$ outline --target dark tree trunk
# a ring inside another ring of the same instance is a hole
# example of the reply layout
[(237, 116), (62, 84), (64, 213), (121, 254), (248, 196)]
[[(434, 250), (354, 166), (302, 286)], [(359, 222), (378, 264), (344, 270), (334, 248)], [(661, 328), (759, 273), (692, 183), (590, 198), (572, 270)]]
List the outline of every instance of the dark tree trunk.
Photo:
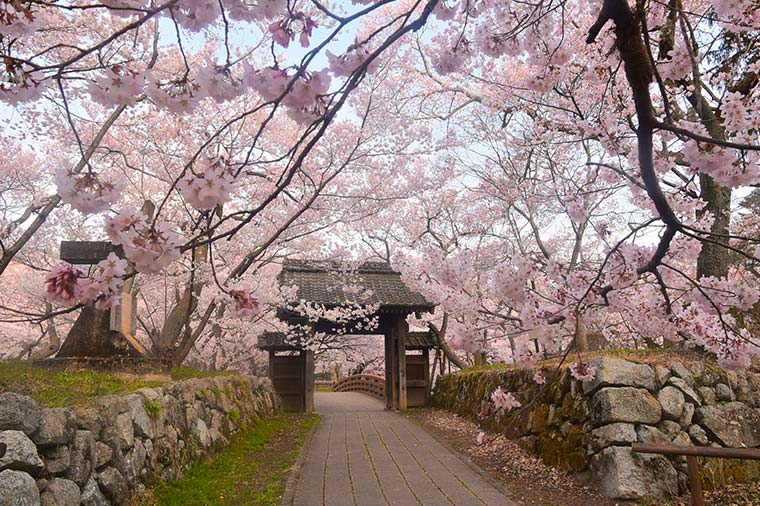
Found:
[(702, 212), (709, 211), (715, 218), (710, 232), (715, 235), (710, 238), (715, 242), (703, 241), (697, 263), (697, 279), (707, 276), (727, 277), (729, 265), (728, 235), (730, 231), (730, 220), (731, 190), (718, 184), (710, 175), (700, 174), (701, 198), (707, 203)]

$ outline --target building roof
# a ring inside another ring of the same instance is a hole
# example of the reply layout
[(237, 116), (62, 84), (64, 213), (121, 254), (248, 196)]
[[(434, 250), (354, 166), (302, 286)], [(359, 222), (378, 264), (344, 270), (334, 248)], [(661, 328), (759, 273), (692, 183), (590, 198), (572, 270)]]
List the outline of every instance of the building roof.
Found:
[(257, 347), (263, 350), (282, 351), (299, 350), (303, 348), (296, 343), (287, 342), (285, 333), (281, 332), (265, 332), (257, 337)]
[(405, 343), (405, 348), (414, 350), (429, 349), (435, 348), (437, 344), (436, 340), (431, 331), (427, 331), (423, 332), (407, 332)]
[(389, 264), (384, 262), (367, 262), (353, 269), (348, 268), (348, 264), (333, 261), (293, 260), (288, 259), (284, 262), (282, 271), (278, 278), (281, 287), (296, 286), (298, 291), (295, 298), (330, 308), (349, 304), (372, 305), (379, 305), (378, 313), (396, 313), (431, 312), (435, 307), (420, 294), (409, 289), (402, 280), (399, 272), (393, 270)]

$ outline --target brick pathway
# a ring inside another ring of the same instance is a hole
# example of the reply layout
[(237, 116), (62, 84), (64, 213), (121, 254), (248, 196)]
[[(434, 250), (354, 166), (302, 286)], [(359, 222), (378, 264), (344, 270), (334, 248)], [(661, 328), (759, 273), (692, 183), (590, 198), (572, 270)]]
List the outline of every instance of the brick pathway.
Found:
[(496, 486), (471, 464), (465, 462), (419, 427), (396, 413), (383, 410), (383, 404), (364, 394), (356, 393), (317, 393), (315, 400), (316, 411), (322, 415), (322, 420), (312, 438), (306, 442), (305, 457), (300, 472), (295, 473), (284, 502), (286, 506), (515, 506), (500, 487)]

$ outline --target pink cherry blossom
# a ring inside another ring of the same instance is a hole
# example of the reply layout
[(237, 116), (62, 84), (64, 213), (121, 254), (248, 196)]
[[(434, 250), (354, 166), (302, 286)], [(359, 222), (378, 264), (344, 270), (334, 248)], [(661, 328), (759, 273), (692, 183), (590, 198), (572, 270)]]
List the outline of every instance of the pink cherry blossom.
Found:
[(67, 266), (63, 266), (55, 269), (49, 273), (46, 279), (46, 296), (49, 300), (62, 303), (69, 306), (76, 304), (81, 292), (80, 280), (84, 277), (84, 273), (77, 269)]
[(0, 99), (11, 104), (16, 104), (35, 100), (40, 97), (46, 86), (42, 73), (30, 68), (26, 65), (19, 62), (15, 62), (11, 60), (4, 63), (0, 68)]
[(229, 201), (231, 192), (235, 190), (234, 175), (223, 156), (219, 156), (210, 158), (199, 164), (183, 179), (178, 182), (177, 187), (183, 196), (196, 210), (210, 210)]
[(280, 69), (269, 67), (261, 69), (257, 71), (248, 65), (246, 73), (246, 85), (251, 87), (266, 101), (273, 101), (278, 98), (283, 94), (287, 87), (289, 79), (286, 71)]
[(115, 253), (111, 252), (105, 260), (99, 262), (93, 276), (81, 280), (80, 287), (79, 302), (90, 305), (94, 303), (99, 309), (106, 309), (120, 304), (120, 291), (124, 282), (124, 278), (127, 272), (127, 261), (118, 257)]
[(282, 46), (287, 48), (291, 40), (295, 37), (295, 33), (289, 29), (283, 21), (281, 21), (272, 23), (269, 27), (269, 32), (271, 35), (274, 42)]
[(237, 317), (241, 319), (245, 319), (249, 320), (258, 314), (261, 310), (259, 300), (254, 296), (252, 291), (237, 289), (235, 290), (230, 290), (229, 294), (234, 305), (234, 312)]
[(38, 30), (40, 26), (39, 18), (32, 13), (30, 9), (22, 7), (22, 4), (11, 2), (2, 2), (0, 5), (0, 35), (16, 38), (30, 35)]
[(179, 235), (171, 230), (167, 223), (151, 224), (143, 214), (133, 210), (125, 210), (112, 217), (106, 218), (106, 230), (112, 242), (117, 245), (122, 245), (127, 258), (133, 262), (137, 271), (150, 274), (158, 273), (166, 267), (179, 259), (181, 254), (179, 247), (181, 243), (181, 239)]
[(138, 72), (134, 72), (121, 65), (115, 65), (105, 71), (105, 75), (98, 77), (95, 81), (88, 84), (88, 88), (91, 98), (96, 102), (104, 106), (125, 105), (135, 105), (138, 96), (141, 94), (145, 85), (145, 74)]
[(77, 173), (70, 169), (61, 168), (56, 174), (55, 181), (61, 201), (69, 204), (73, 208), (83, 213), (95, 213), (105, 211), (118, 200), (124, 188), (124, 183), (115, 183), (104, 178), (98, 173), (87, 171)]
[(507, 412), (513, 409), (521, 406), (521, 404), (514, 396), (511, 392), (506, 392), (500, 385), (491, 395), (491, 400), (497, 413), (505, 411)]
[(583, 362), (578, 362), (570, 365), (569, 370), (573, 378), (579, 381), (586, 382), (593, 380), (596, 374), (596, 369), (592, 366)]

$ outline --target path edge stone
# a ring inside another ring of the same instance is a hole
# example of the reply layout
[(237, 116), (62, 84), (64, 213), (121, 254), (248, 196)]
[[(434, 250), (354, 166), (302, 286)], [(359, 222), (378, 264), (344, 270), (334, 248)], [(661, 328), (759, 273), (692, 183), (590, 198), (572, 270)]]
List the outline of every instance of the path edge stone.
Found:
[(316, 431), (323, 421), (322, 415), (319, 415), (320, 418), (317, 423), (314, 423), (307, 434), (296, 462), (292, 468), (285, 485), (281, 505), (284, 506), (292, 506), (295, 501), (295, 496), (301, 472), (306, 459), (311, 450)]

